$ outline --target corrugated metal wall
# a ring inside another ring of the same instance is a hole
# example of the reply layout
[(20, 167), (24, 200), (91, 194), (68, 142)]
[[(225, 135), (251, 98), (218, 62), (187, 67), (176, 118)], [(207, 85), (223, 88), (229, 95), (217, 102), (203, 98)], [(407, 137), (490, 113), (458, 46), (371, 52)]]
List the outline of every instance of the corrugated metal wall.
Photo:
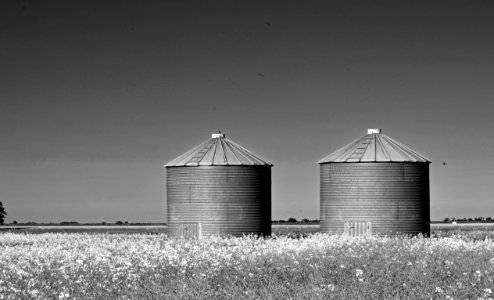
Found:
[(386, 235), (390, 234), (403, 233), (415, 234), (419, 233), (430, 234), (430, 206), (429, 183), (429, 163), (386, 162), (368, 163), (357, 162), (359, 163), (328, 163), (320, 165), (320, 205), (321, 231), (343, 234), (345, 222), (372, 222), (372, 234), (378, 233)]
[(167, 231), (170, 236), (179, 236), (179, 227), (181, 222), (201, 222), (203, 235), (222, 234), (237, 236), (248, 234), (271, 235), (271, 166), (242, 166), (208, 166), (186, 167), (166, 167), (167, 181), (167, 193), (168, 227)]

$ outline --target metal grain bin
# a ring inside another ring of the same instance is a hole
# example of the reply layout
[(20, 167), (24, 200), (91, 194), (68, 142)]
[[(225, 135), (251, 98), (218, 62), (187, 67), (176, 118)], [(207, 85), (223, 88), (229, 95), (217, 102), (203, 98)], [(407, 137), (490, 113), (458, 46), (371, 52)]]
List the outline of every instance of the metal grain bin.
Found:
[(166, 164), (167, 210), (168, 221), (167, 233), (171, 236), (180, 236), (187, 235), (182, 230), (189, 228), (186, 224), (199, 224), (203, 235), (217, 234), (239, 236), (246, 234), (271, 235), (271, 170), (272, 164), (226, 138), (224, 134), (216, 133), (208, 140)]
[(430, 211), (429, 168), (430, 160), (387, 136), (381, 133), (381, 129), (369, 129), (367, 134), (319, 161), (320, 167), (320, 209), (321, 231), (340, 234), (353, 232), (355, 228), (364, 226), (374, 234), (380, 234), (387, 235), (399, 233), (416, 234), (421, 233), (430, 235)]

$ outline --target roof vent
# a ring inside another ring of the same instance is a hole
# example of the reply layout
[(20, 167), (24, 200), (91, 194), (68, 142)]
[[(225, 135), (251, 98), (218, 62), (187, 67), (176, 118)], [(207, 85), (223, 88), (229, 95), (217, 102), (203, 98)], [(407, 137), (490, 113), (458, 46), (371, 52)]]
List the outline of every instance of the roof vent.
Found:
[(216, 133), (214, 133), (212, 134), (212, 138), (225, 138), (225, 134), (220, 132)]
[(381, 134), (381, 131), (383, 130), (379, 129), (368, 129), (367, 132), (367, 134)]

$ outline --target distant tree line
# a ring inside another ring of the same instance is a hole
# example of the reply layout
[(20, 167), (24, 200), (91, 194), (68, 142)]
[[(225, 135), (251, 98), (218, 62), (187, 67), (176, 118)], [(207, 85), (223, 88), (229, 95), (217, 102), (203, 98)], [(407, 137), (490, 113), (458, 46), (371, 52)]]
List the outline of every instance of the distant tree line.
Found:
[(76, 221), (72, 221), (52, 222), (30, 222), (32, 221), (24, 222), (19, 222), (14, 220), (11, 224), (13, 225), (32, 226), (75, 226), (79, 225), (84, 226), (90, 226), (109, 225), (107, 226), (116, 225), (166, 225), (166, 223), (139, 222), (118, 221), (114, 222), (110, 222), (90, 223), (81, 223)]
[(445, 223), (450, 223), (454, 222), (459, 223), (489, 223), (494, 222), (494, 218), (493, 220), (491, 217), (484, 218), (486, 217), (465, 218), (451, 218), (447, 217), (442, 221)]
[(279, 220), (273, 220), (272, 222), (273, 224), (288, 223), (293, 223), (314, 224), (318, 224), (319, 222), (319, 220), (318, 219), (314, 219), (310, 220), (306, 218), (300, 220), (300, 221), (295, 218), (291, 217), (286, 220), (281, 219)]

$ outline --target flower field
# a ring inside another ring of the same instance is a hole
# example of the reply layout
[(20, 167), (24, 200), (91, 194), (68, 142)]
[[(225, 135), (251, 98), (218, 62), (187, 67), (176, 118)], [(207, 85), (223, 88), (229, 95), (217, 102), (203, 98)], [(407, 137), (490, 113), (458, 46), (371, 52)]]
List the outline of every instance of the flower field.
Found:
[(163, 235), (123, 234), (25, 234), (3, 233), (0, 237), (0, 299), (255, 299), (494, 299), (494, 243), (491, 238), (477, 233), (428, 238), (418, 237), (374, 237), (356, 238), (318, 234), (298, 239), (288, 237), (258, 238), (250, 236), (241, 238), (208, 237), (201, 240), (170, 239)]

